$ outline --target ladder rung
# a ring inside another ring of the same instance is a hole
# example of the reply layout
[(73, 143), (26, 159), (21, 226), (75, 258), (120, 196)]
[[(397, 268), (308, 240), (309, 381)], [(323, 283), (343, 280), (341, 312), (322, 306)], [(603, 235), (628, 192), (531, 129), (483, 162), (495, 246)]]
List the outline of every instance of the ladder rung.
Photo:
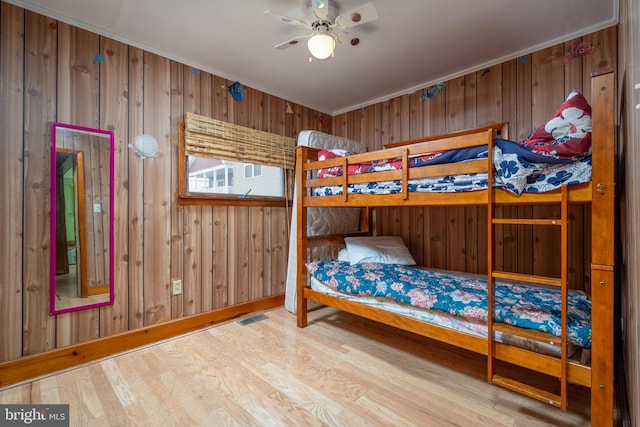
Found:
[(549, 344), (557, 346), (561, 346), (561, 337), (538, 331), (514, 326), (501, 323), (493, 323), (493, 330), (503, 333), (539, 342), (543, 342)]
[(563, 222), (562, 219), (532, 219), (502, 218), (494, 218), (492, 221), (493, 224), (499, 224), (522, 225), (562, 225)]
[(562, 283), (561, 279), (552, 277), (531, 275), (511, 272), (497, 271), (492, 271), (492, 277), (496, 278), (512, 280), (523, 282), (553, 286), (561, 287)]
[(521, 394), (552, 405), (557, 407), (561, 407), (561, 396), (534, 387), (515, 380), (506, 378), (496, 375), (494, 375), (492, 379), (492, 383)]
[(497, 342), (494, 342), (494, 358), (499, 360), (553, 377), (561, 379), (562, 375), (562, 360), (556, 357), (539, 353), (532, 350), (529, 350), (518, 347)]

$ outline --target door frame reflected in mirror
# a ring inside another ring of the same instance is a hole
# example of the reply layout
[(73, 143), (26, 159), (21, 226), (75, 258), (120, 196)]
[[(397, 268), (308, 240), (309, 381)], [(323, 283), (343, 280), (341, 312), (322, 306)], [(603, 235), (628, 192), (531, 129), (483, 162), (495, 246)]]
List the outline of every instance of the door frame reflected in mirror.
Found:
[[(51, 126), (50, 231), (50, 315), (54, 315), (114, 304), (114, 265), (113, 261), (114, 239), (113, 223), (114, 215), (113, 205), (114, 195), (114, 132), (55, 122)], [(62, 179), (58, 175), (58, 155), (65, 156), (73, 162), (73, 173), (66, 179), (71, 182), (66, 190)], [(62, 289), (58, 293), (57, 284), (65, 280), (78, 289), (63, 297)], [(57, 260), (57, 253), (71, 250), (73, 257)], [(65, 200), (64, 191), (70, 201), (60, 208), (57, 202)], [(89, 229), (84, 222), (86, 217), (89, 225), (95, 221), (96, 227)], [(60, 265), (70, 264), (69, 259), (74, 263), (73, 268), (67, 266), (58, 271)], [(91, 280), (87, 280), (87, 271), (93, 269)], [(87, 255), (87, 239), (93, 246)], [(63, 237), (57, 236), (57, 232), (65, 232)], [(67, 208), (69, 217), (64, 213)], [(64, 231), (70, 229), (70, 235)], [(95, 273), (101, 269), (100, 274)]]

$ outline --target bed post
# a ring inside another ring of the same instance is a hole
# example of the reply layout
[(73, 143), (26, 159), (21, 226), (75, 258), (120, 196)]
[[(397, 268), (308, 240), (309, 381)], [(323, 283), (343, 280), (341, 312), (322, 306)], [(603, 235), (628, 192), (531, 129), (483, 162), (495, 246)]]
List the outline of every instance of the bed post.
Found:
[(304, 165), (306, 162), (306, 148), (300, 145), (296, 150), (296, 163), (295, 186), (297, 188), (296, 199), (296, 212), (293, 214), (297, 216), (296, 228), (297, 248), (296, 296), (296, 304), (297, 326), (302, 328), (307, 326), (307, 301), (304, 297), (304, 288), (306, 284), (306, 273), (305, 269), (307, 246), (307, 212), (304, 206), (304, 197), (305, 191), (303, 179), (304, 173)]
[(592, 306), (592, 352), (591, 375), (591, 425), (596, 426), (613, 426), (614, 422), (614, 244), (614, 206), (615, 108), (615, 77), (612, 71), (592, 75), (592, 104), (594, 108), (592, 112), (592, 228), (591, 286)]

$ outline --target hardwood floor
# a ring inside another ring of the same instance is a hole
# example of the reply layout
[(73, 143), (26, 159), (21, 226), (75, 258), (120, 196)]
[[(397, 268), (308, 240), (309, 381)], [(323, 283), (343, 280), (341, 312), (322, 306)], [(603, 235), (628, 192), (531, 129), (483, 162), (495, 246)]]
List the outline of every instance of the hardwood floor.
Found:
[(489, 384), (485, 380), (485, 363), (482, 357), (328, 308), (319, 309), (309, 315), (310, 323), (306, 329), (296, 329), (294, 316), (281, 308), (264, 313), (265, 319), (243, 324), (234, 321), (23, 384), (0, 390), (0, 403), (69, 403), (71, 426), (219, 426), (226, 425), (249, 426), (364, 426), (589, 426), (588, 389), (571, 387), (570, 411), (565, 412)]

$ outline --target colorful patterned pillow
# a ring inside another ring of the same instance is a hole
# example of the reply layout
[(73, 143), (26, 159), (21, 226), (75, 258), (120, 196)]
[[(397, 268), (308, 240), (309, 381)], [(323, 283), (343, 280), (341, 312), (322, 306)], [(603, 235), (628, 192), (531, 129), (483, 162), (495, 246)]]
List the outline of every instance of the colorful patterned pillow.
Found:
[(585, 98), (579, 93), (575, 91), (570, 93), (566, 100), (557, 111), (552, 119), (534, 131), (527, 139), (523, 140), (521, 144), (528, 147), (535, 153), (559, 159), (566, 159), (577, 160), (589, 154), (591, 149), (591, 134), (592, 128), (591, 107)]
[[(337, 158), (340, 157), (349, 156), (355, 154), (354, 152), (340, 149), (327, 149), (325, 150), (320, 150), (318, 154), (318, 159), (319, 161)], [(318, 172), (318, 177), (321, 178), (337, 177), (342, 176), (342, 167), (340, 166), (320, 169)], [(365, 163), (355, 164), (350, 164), (348, 167), (348, 174), (351, 175), (361, 173), (371, 165), (370, 161)]]

